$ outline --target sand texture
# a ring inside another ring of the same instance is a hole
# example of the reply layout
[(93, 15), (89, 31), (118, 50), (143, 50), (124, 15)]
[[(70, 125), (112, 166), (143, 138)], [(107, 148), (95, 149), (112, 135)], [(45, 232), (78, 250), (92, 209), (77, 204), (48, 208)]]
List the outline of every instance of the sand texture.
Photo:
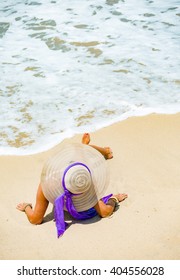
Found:
[[(12, 259), (58, 259), (62, 260), (85, 259), (101, 260), (114, 259), (143, 259), (159, 260), (164, 259), (180, 259), (180, 114), (170, 115), (161, 115), (153, 114), (148, 116), (134, 117), (105, 128), (91, 134), (91, 143), (101, 146), (111, 146), (115, 157), (108, 161), (111, 177), (109, 192), (115, 193), (120, 192), (128, 193), (128, 199), (120, 204), (119, 209), (109, 218), (101, 219), (97, 217), (86, 221), (75, 221), (66, 214), (66, 220), (73, 220), (63, 237), (58, 239), (56, 235), (56, 228), (53, 219), (52, 204), (48, 208), (43, 224), (36, 226), (29, 223), (24, 213), (17, 210), (16, 205), (20, 202), (30, 202), (34, 205), (42, 167), (47, 158), (58, 151), (59, 145), (46, 152), (28, 156), (0, 156), (0, 163), (0, 255), (0, 259), (5, 260)], [(64, 141), (60, 146), (68, 142), (80, 142), (82, 134)]]

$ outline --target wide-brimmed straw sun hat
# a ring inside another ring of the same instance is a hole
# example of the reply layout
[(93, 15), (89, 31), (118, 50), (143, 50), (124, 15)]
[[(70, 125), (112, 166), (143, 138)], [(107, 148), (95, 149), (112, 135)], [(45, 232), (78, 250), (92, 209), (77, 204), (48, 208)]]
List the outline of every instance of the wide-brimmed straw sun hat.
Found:
[(78, 212), (87, 210), (94, 206), (105, 194), (109, 184), (109, 174), (106, 161), (102, 155), (95, 149), (88, 145), (83, 144), (73, 143), (62, 147), (55, 155), (48, 160), (44, 166), (41, 176), (41, 184), (43, 193), (47, 200), (54, 204), (56, 199), (63, 194), (66, 188), (71, 194), (76, 194), (72, 196), (72, 201), (75, 208)]

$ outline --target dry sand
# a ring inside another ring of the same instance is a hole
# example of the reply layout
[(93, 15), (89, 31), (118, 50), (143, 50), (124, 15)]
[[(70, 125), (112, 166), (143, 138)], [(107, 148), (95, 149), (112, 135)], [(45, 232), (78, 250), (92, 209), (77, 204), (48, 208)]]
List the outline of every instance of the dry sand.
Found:
[[(97, 217), (84, 222), (72, 221), (72, 225), (67, 230), (62, 238), (57, 239), (55, 224), (53, 220), (52, 205), (49, 206), (44, 223), (37, 226), (29, 224), (25, 214), (15, 209), (17, 204), (22, 201), (35, 203), (35, 196), (44, 161), (58, 150), (58, 146), (46, 152), (28, 156), (0, 156), (0, 165), (0, 256), (0, 260), (37, 259), (47, 260), (45, 259), (73, 260), (77, 259), (108, 260), (117, 259), (121, 260), (139, 259), (144, 260), (148, 259), (155, 260), (166, 259), (171, 260), (180, 259), (180, 114), (170, 115), (159, 115), (153, 114), (145, 117), (133, 117), (91, 134), (91, 143), (103, 146), (110, 146), (114, 153), (114, 158), (108, 161), (111, 174), (111, 186), (109, 191), (114, 193), (121, 192), (128, 192), (129, 198), (120, 204), (120, 208), (109, 218), (101, 219)], [(77, 135), (71, 139), (67, 139), (63, 142), (81, 142), (81, 135)]]

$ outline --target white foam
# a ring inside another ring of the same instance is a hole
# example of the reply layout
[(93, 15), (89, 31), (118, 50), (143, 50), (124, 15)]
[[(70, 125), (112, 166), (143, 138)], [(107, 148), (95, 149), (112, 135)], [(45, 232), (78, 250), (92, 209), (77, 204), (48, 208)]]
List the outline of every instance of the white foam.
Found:
[[(2, 0), (0, 4), (0, 10), (1, 22), (5, 22), (10, 24), (9, 28), (0, 40), (0, 60), (2, 64), (0, 70), (0, 104), (1, 108), (0, 133), (1, 141), (0, 154), (29, 154), (47, 150), (67, 137), (86, 131), (93, 131), (131, 116), (147, 114), (155, 112), (162, 113), (175, 113), (180, 111), (179, 70), (179, 41), (178, 37), (179, 23), (179, 9), (175, 0), (166, 2), (159, 0), (155, 2), (141, 1), (121, 1), (113, 5), (109, 5), (104, 1), (62, 1), (38, 0), (33, 2), (42, 5), (28, 5), (23, 1), (13, 2)], [(17, 141), (21, 141), (19, 149), (14, 147)]]

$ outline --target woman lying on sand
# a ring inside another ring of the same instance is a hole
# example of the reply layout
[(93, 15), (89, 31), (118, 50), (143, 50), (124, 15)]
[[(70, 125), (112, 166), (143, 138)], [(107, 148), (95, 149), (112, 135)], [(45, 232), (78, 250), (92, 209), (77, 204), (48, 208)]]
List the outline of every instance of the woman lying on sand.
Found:
[(90, 135), (86, 132), (82, 138), (82, 144), (69, 144), (63, 148), (46, 162), (42, 171), (40, 183), (37, 191), (35, 208), (33, 209), (31, 203), (21, 203), (17, 205), (17, 209), (26, 213), (28, 220), (33, 224), (41, 224), (49, 203), (50, 202), (55, 206), (55, 217), (58, 237), (64, 233), (67, 225), (64, 220), (64, 210), (69, 212), (74, 218), (81, 220), (91, 218), (98, 214), (101, 217), (107, 217), (112, 214), (117, 204), (127, 198), (127, 194), (120, 194), (110, 195), (103, 197), (108, 186), (109, 182), (109, 177), (105, 159), (110, 159), (113, 157), (111, 149), (108, 147), (103, 148), (98, 146), (90, 145)]

